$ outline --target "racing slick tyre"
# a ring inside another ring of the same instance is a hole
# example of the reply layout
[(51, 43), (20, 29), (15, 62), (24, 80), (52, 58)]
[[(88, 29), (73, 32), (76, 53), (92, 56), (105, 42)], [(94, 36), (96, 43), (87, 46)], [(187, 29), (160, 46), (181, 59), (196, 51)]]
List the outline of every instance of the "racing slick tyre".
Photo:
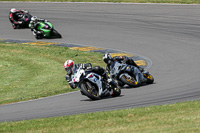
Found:
[(54, 29), (53, 32), (53, 36), (57, 38), (62, 38), (61, 34), (59, 33)]
[(144, 73), (144, 77), (147, 78), (147, 82), (148, 84), (152, 84), (154, 81), (154, 80), (153, 76), (149, 73)]
[(128, 79), (125, 75), (121, 77), (121, 81), (126, 84), (130, 86), (134, 87), (138, 86), (138, 84), (136, 80), (132, 77), (131, 79)]
[(99, 100), (100, 98), (99, 94), (99, 90), (98, 90), (97, 86), (96, 86), (91, 83), (87, 81), (86, 82), (82, 82), (80, 86), (81, 88), (82, 93), (84, 93), (84, 95), (85, 95), (89, 98), (93, 100)]

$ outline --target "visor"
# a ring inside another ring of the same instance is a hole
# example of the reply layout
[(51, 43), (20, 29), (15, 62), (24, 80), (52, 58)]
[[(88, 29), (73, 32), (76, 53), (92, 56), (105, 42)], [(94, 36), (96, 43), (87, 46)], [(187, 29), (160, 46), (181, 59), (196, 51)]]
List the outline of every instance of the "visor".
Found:
[(72, 72), (72, 65), (66, 68), (65, 69), (65, 70), (68, 74)]

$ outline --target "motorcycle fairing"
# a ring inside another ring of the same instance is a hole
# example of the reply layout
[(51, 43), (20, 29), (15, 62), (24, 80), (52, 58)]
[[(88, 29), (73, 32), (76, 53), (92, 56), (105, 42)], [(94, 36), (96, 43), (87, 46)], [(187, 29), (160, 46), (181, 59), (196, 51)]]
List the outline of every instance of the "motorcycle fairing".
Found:
[(101, 78), (102, 80), (101, 76), (95, 73), (90, 73), (85, 77), (93, 83), (98, 85), (97, 86), (99, 90), (99, 96), (101, 96), (103, 90), (102, 86), (102, 83)]

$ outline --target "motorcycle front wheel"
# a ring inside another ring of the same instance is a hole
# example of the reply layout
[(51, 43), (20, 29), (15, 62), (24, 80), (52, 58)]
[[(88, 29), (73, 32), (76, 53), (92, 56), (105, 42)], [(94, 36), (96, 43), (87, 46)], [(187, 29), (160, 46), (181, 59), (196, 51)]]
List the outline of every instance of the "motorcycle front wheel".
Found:
[(80, 88), (81, 86), (81, 91), (89, 98), (93, 100), (99, 100), (100, 99), (99, 92), (97, 86), (96, 86), (91, 83), (87, 81), (82, 83), (81, 82)]
[(131, 79), (127, 78), (125, 75), (121, 77), (121, 81), (126, 84), (130, 86), (134, 87), (138, 86), (138, 84), (136, 80), (132, 77)]
[(144, 74), (144, 77), (147, 78), (147, 82), (148, 84), (152, 84), (154, 81), (154, 80), (153, 76), (149, 73), (148, 74)]

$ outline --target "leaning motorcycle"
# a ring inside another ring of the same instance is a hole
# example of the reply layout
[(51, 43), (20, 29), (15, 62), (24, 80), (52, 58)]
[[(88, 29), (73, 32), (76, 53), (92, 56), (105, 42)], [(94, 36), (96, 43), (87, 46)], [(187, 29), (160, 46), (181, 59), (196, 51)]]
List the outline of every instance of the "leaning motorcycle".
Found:
[(93, 100), (98, 100), (102, 98), (103, 97), (113, 96), (114, 97), (119, 96), (121, 94), (121, 90), (117, 84), (113, 81), (110, 83), (109, 83), (99, 75), (98, 74), (93, 72), (90, 70), (85, 70), (80, 66), (76, 71), (74, 75), (72, 77), (72, 82), (74, 82), (78, 84), (77, 86), (80, 90), (82, 94)]
[(31, 20), (32, 15), (30, 14), (28, 13), (30, 12), (25, 12), (23, 13), (19, 13), (17, 14), (18, 20), (19, 21), (21, 21), (21, 24), (16, 25), (20, 28), (29, 28), (29, 24)]
[[(134, 69), (138, 69), (135, 67), (127, 64), (119, 63), (118, 61), (114, 61), (112, 65), (110, 67), (110, 74), (111, 78), (116, 80), (118, 81), (118, 85), (122, 87), (123, 86), (126, 84), (133, 87), (139, 86), (141, 84), (138, 84), (136, 79), (136, 77), (137, 79), (136, 74), (133, 73)], [(145, 79), (143, 83), (144, 85), (144, 83), (151, 84), (154, 82), (154, 78), (153, 77), (149, 72), (145, 71), (143, 72), (142, 73)], [(133, 70), (130, 70), (131, 69)]]
[[(34, 34), (34, 35), (36, 39), (49, 38), (62, 38), (61, 34), (56, 31), (53, 26), (52, 23), (48, 22), (40, 22), (38, 26), (37, 25), (37, 29), (40, 33), (41, 31), (41, 34), (37, 35)], [(29, 26), (30, 28), (30, 25)]]

